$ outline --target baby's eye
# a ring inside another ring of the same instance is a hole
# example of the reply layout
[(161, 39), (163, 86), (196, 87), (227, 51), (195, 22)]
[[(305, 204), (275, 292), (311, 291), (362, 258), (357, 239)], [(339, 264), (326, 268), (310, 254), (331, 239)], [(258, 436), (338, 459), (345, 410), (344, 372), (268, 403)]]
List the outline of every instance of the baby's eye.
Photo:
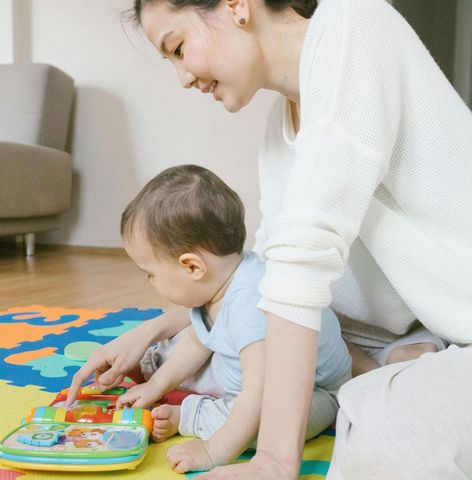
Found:
[(178, 58), (181, 58), (182, 56), (182, 42), (174, 51), (174, 55)]

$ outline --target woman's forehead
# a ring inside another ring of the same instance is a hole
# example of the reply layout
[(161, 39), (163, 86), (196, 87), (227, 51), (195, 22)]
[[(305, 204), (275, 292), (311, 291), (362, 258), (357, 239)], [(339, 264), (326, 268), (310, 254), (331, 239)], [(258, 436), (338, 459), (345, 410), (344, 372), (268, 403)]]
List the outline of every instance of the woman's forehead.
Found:
[(147, 18), (142, 18), (142, 24), (143, 32), (164, 58), (168, 58), (170, 54), (169, 50), (173, 48), (174, 40), (179, 40), (192, 38), (205, 43), (209, 40), (209, 26), (212, 22), (208, 17), (212, 18), (213, 11), (208, 15), (202, 15), (194, 8), (185, 8), (178, 10), (173, 10), (165, 6), (160, 9), (150, 13)]
[(167, 2), (162, 1), (156, 3), (148, 4), (142, 13), (141, 20), (141, 24), (144, 32), (148, 38), (151, 38), (156, 47), (160, 49), (166, 45), (165, 42), (172, 33), (179, 31), (195, 24), (196, 21), (201, 20), (194, 8), (186, 8), (175, 10), (170, 8)]
[(160, 50), (163, 55), (167, 52), (161, 51), (166, 44), (165, 42), (177, 26), (178, 12), (172, 12), (165, 6), (165, 2), (157, 2), (159, 3), (148, 4), (141, 14), (141, 22), (142, 28), (145, 34), (152, 42), (156, 48)]
[(156, 24), (161, 25), (169, 23), (176, 23), (188, 21), (191, 18), (198, 18), (199, 16), (195, 7), (188, 7), (176, 9), (171, 6), (167, 1), (160, 1), (147, 4), (141, 14), (141, 23), (144, 29)]

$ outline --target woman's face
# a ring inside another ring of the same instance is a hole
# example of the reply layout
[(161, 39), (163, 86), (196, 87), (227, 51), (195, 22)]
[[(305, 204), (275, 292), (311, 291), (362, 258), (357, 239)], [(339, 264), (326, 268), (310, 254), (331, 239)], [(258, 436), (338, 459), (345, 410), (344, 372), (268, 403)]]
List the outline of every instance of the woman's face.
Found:
[(264, 86), (262, 55), (258, 44), (248, 28), (238, 26), (232, 13), (223, 0), (215, 10), (199, 14), (193, 7), (187, 7), (173, 12), (164, 0), (160, 2), (147, 4), (140, 17), (145, 35), (164, 57), (171, 61), (175, 67), (182, 85), (184, 88), (197, 87), (201, 92), (212, 94), (214, 99), (222, 102), (227, 111), (236, 112), (249, 103), (256, 91)]

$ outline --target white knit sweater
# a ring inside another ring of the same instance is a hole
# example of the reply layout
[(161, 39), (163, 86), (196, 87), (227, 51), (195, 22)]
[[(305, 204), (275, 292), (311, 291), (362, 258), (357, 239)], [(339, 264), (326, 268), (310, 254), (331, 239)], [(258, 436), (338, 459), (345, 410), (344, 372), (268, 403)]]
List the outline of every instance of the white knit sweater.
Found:
[(300, 69), (301, 127), (295, 136), (287, 101), (283, 99), (277, 102), (270, 118), (260, 157), (261, 207), (263, 218), (255, 249), (267, 263), (267, 272), (260, 284), (262, 299), (258, 307), (301, 325), (320, 330), (320, 309), (330, 304), (336, 311), (355, 319), (402, 335), (416, 318), (436, 334), (457, 342), (472, 342), (472, 114), (453, 89), (415, 33), (402, 17), (385, 0), (322, 0), (311, 20), (303, 46)]

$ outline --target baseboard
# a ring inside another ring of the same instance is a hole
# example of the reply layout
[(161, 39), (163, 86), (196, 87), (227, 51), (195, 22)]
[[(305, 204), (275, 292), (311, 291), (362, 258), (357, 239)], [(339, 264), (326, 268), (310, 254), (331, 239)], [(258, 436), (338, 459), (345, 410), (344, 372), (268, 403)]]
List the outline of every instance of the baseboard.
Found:
[(102, 254), (110, 255), (114, 255), (127, 256), (125, 249), (120, 247), (109, 247), (87, 246), (72, 245), (58, 244), (43, 244), (39, 243), (35, 245), (39, 249), (44, 251), (48, 250), (52, 250), (70, 253)]

